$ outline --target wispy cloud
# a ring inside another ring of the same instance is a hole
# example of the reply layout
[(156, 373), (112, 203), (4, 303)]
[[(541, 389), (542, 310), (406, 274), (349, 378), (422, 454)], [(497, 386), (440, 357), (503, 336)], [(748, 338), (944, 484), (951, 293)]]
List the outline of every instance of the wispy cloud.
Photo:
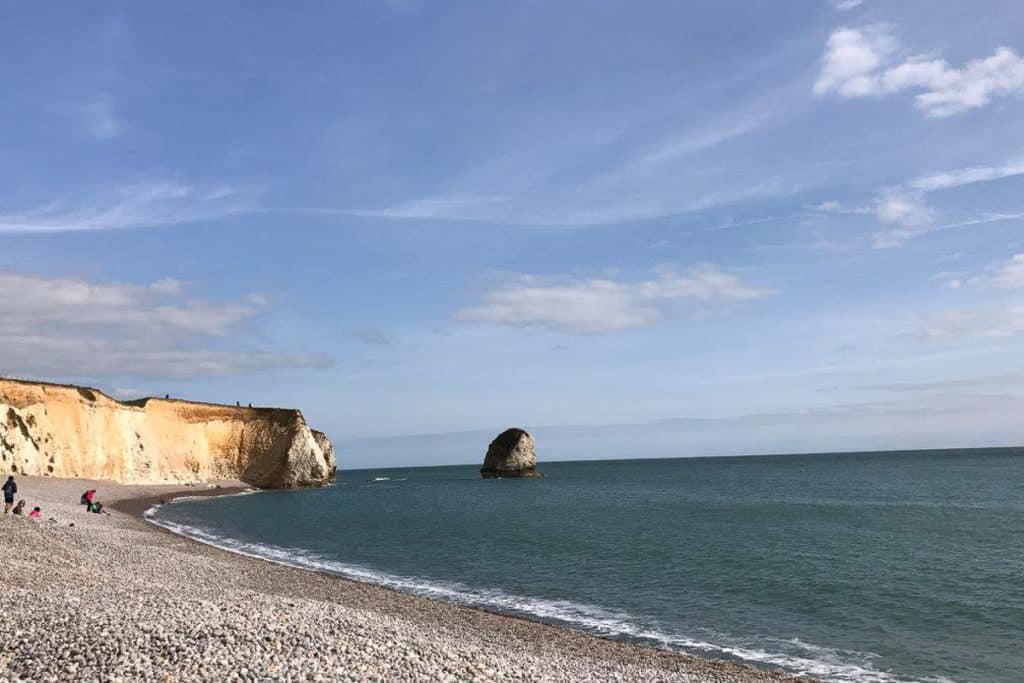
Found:
[(914, 92), (914, 105), (928, 117), (943, 118), (989, 105), (996, 98), (1024, 93), (1024, 59), (1009, 47), (997, 47), (990, 57), (971, 60), (959, 68), (952, 67), (945, 60), (927, 55), (917, 55), (899, 60), (900, 45), (886, 25), (875, 25), (862, 28), (838, 28), (830, 34), (822, 60), (822, 68), (813, 90), (818, 94), (834, 93), (844, 98), (879, 97), (905, 92)]
[(1024, 305), (1012, 305), (1004, 307), (992, 307), (968, 309), (951, 309), (925, 314), (918, 317), (914, 333), (917, 337), (930, 340), (947, 340), (960, 341), (972, 338), (995, 339), (1006, 339), (1024, 335)]
[(36, 375), (81, 377), (102, 375), (162, 377), (190, 377), (208, 375), (228, 375), (268, 367), (298, 367), (323, 366), (329, 361), (319, 357), (246, 350), (239, 352), (207, 349), (197, 345), (211, 339), (228, 340), (263, 313), (265, 306), (253, 297), (239, 302), (215, 303), (185, 297), (185, 284), (170, 278), (143, 285), (94, 282), (73, 278), (51, 278), (0, 271), (0, 296), (5, 302), (5, 321), (0, 331), (0, 356), (7, 371)]
[(506, 197), (444, 197), (409, 200), (392, 206), (375, 209), (358, 209), (334, 211), (325, 208), (324, 212), (337, 213), (360, 216), (400, 219), (437, 219), (476, 220), (487, 214), (496, 207), (500, 207), (508, 201)]
[(694, 163), (698, 158), (718, 152), (780, 119), (779, 94), (760, 102), (745, 102), (741, 109), (709, 112), (680, 111), (677, 116), (682, 123), (652, 135), (643, 128), (650, 111), (626, 113), (595, 131), (560, 130), (561, 122), (543, 133), (544, 140), (531, 139), (524, 145), (528, 151), (502, 150), (495, 158), (450, 178), (434, 195), (412, 198), (377, 208), (351, 208), (343, 213), (394, 219), (445, 219), (516, 225), (582, 227), (646, 220), (797, 191), (802, 175), (789, 169), (769, 175), (752, 173), (746, 156), (737, 173), (725, 173), (721, 159), (715, 164)]
[(915, 393), (946, 392), (951, 390), (974, 389), (991, 390), (1024, 387), (1024, 374), (1014, 373), (973, 377), (967, 377), (944, 379), (932, 381), (906, 382), (897, 382), (862, 385), (855, 388), (870, 391), (904, 393)]
[(925, 192), (933, 192), (978, 183), (994, 181), (1017, 176), (1024, 175), (1024, 160), (1015, 160), (999, 166), (977, 166), (938, 173), (914, 179), (908, 184), (911, 188)]
[(355, 329), (347, 333), (348, 337), (369, 346), (384, 347), (393, 345), (395, 342), (394, 338), (381, 330), (373, 328)]
[(831, 3), (834, 8), (840, 11), (850, 11), (862, 5), (864, 0), (831, 0)]
[(102, 141), (112, 139), (118, 136), (123, 129), (123, 124), (115, 111), (114, 102), (111, 96), (105, 94), (96, 96), (82, 106), (81, 111), (81, 117), (88, 133), (94, 138)]
[(774, 290), (750, 285), (713, 265), (704, 264), (692, 268), (684, 276), (663, 268), (656, 279), (637, 282), (624, 282), (603, 278), (599, 278), (553, 283), (531, 276), (521, 276), (517, 281), (486, 294), (484, 304), (457, 312), (454, 317), (459, 320), (508, 325), (536, 325), (572, 333), (596, 333), (611, 332), (652, 325), (665, 318), (670, 303), (686, 300), (707, 304), (733, 302), (762, 298), (773, 294)]
[(0, 214), (0, 233), (37, 233), (144, 228), (209, 220), (244, 211), (251, 205), (231, 187), (223, 186), (204, 188), (173, 182), (150, 182), (141, 184), (120, 187), (102, 196), (76, 202), (57, 201), (16, 213)]

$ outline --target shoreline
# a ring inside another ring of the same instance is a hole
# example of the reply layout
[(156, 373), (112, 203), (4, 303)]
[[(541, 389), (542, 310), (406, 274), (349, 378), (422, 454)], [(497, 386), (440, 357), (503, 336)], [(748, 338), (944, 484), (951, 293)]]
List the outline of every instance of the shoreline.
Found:
[[(168, 504), (179, 498), (197, 497), (219, 497), (230, 496), (249, 491), (256, 492), (260, 489), (239, 483), (232, 482), (225, 485), (217, 485), (213, 488), (175, 490), (162, 494), (142, 495), (117, 499), (108, 506), (112, 509), (124, 513), (143, 521), (147, 521), (145, 512), (157, 505)], [(179, 534), (178, 536), (189, 537)]]
[[(250, 640), (275, 620), (265, 612), (292, 611), (298, 601), (305, 602), (309, 614), (330, 615), (328, 632), (315, 631), (333, 666), (323, 670), (320, 657), (309, 657), (308, 647), (298, 646), (305, 654), (281, 681), (311, 670), (327, 677), (320, 680), (389, 678), (403, 680), (446, 679), (594, 680), (771, 681), (813, 680), (731, 661), (713, 659), (592, 635), (565, 625), (419, 596), (312, 568), (302, 568), (221, 548), (175, 532), (145, 519), (144, 513), (153, 506), (180, 497), (233, 495), (251, 488), (239, 482), (220, 483), (218, 488), (171, 486), (123, 486), (106, 482), (26, 478), (20, 487), (28, 497), (44, 500), (44, 516), (75, 517), (73, 529), (60, 520), (56, 523), (3, 519), (4, 526), (25, 527), (27, 532), (52, 532), (54, 545), (44, 556), (68, 555), (68, 540), (73, 560), (76, 537), (95, 534), (110, 542), (118, 535), (130, 535), (136, 561), (109, 571), (135, 580), (140, 573), (159, 585), (158, 595), (171, 594), (188, 601), (198, 584), (207, 588), (214, 601), (231, 598), (233, 610), (252, 617), (253, 609), (265, 615), (247, 620), (233, 640)], [(12, 588), (45, 593), (49, 585), (0, 577), (0, 585), (7, 587), (0, 605), (16, 622), (37, 620), (27, 600), (6, 604)], [(19, 662), (34, 665), (23, 671), (31, 681), (58, 667), (38, 669), (47, 652), (26, 659), (18, 646), (0, 642), (0, 677), (7, 668), (19, 673)], [(210, 676), (228, 676), (221, 661), (259, 661), (267, 646), (257, 642), (254, 653), (235, 646), (231, 657), (214, 660), (213, 669), (203, 667), (211, 662), (201, 658), (195, 681)], [(56, 580), (65, 593), (61, 601), (84, 601), (93, 587), (83, 580), (81, 563), (72, 561), (76, 571), (62, 573)], [(345, 642), (347, 629), (338, 629), (337, 621), (363, 622), (357, 632), (371, 643), (367, 652), (336, 652), (335, 641)], [(75, 501), (83, 488), (98, 488), (98, 497), (113, 513), (109, 516), (91, 515), (67, 501), (69, 491)], [(17, 557), (29, 549), (5, 529), (0, 542), (9, 556), (13, 540)], [(194, 680), (163, 662), (163, 668), (147, 669), (146, 678), (157, 671), (174, 675), (177, 680)], [(136, 635), (130, 618), (117, 613), (128, 638)], [(120, 559), (116, 547), (112, 556), (98, 558), (104, 568)], [(29, 495), (28, 491), (63, 493), (60, 505), (52, 495)], [(175, 614), (166, 621), (177, 626), (186, 614)], [(264, 671), (250, 680), (274, 679)], [(175, 563), (170, 566), (165, 558), (173, 552)], [(184, 656), (192, 644), (186, 639)]]

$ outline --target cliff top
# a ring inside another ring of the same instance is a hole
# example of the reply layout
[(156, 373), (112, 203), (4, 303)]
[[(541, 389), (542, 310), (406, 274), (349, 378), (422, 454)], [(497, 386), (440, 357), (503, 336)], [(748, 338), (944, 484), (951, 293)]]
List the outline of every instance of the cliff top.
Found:
[[(149, 403), (174, 404), (180, 408), (194, 407), (209, 412), (217, 412), (251, 414), (258, 413), (265, 417), (269, 416), (290, 417), (301, 413), (298, 409), (269, 407), (252, 407), (196, 401), (176, 398), (146, 397), (124, 401), (113, 398), (101, 390), (81, 385), (57, 383), (0, 376), (0, 394), (14, 399), (19, 393), (23, 396), (37, 389), (46, 394), (48, 390), (56, 390), (60, 392), (75, 392), (83, 399), (90, 402), (108, 402), (128, 408), (138, 408), (145, 409)], [(15, 387), (22, 388), (20, 393)]]

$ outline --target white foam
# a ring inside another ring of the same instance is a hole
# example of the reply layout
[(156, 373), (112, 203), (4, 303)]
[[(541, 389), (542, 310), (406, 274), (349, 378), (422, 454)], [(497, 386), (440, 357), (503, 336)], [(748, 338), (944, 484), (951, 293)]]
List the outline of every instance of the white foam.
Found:
[(250, 495), (262, 492), (260, 489), (252, 488), (244, 489), (244, 490), (210, 496), (211, 495), (193, 495), (173, 497), (169, 502), (156, 504), (145, 510), (142, 514), (145, 519), (152, 521), (155, 514), (163, 505), (189, 501), (203, 500), (213, 498), (221, 498), (243, 496)]
[[(321, 557), (304, 549), (273, 546), (224, 537), (205, 529), (155, 518), (158, 505), (146, 511), (145, 516), (150, 523), (208, 545), (247, 556), (301, 569), (321, 571), (411, 594), (564, 624), (603, 637), (634, 640), (660, 648), (734, 659), (763, 666), (777, 667), (799, 675), (806, 675), (827, 681), (869, 683), (956, 683), (948, 678), (907, 679), (870, 666), (879, 655), (817, 646), (797, 640), (757, 639), (758, 645), (723, 638), (721, 643), (713, 643), (644, 626), (640, 620), (625, 612), (564, 600), (555, 600), (514, 595), (497, 590), (479, 590), (460, 584), (393, 575)], [(763, 644), (776, 644), (779, 651), (768, 651)]]
[(177, 503), (190, 501), (205, 500), (213, 498), (220, 498), (244, 496), (260, 493), (261, 489), (252, 488), (233, 492), (214, 495), (192, 495), (178, 496), (171, 499), (169, 503)]

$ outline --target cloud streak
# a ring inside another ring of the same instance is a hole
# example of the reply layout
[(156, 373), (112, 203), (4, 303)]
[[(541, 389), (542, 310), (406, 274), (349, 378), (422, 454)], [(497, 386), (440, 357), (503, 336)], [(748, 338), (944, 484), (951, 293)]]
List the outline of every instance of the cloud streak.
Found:
[(1015, 160), (999, 166), (977, 166), (943, 172), (914, 179), (908, 184), (911, 188), (925, 192), (932, 192), (974, 184), (994, 181), (1024, 175), (1024, 160)]
[[(675, 115), (687, 122), (651, 136), (644, 127), (652, 113), (645, 110), (624, 115), (620, 124), (598, 131), (569, 129), (570, 122), (551, 126), (540, 139), (525, 140), (522, 146), (529, 151), (502, 149), (494, 159), (453, 177), (436, 193), (373, 208), (352, 208), (338, 213), (392, 219), (435, 220), (462, 220), (511, 225), (583, 227), (638, 221), (691, 212), (742, 201), (793, 193), (803, 180), (792, 173), (750, 173), (746, 156), (736, 173), (725, 173), (721, 160), (713, 164), (694, 163), (696, 159), (712, 155), (782, 118), (777, 92), (771, 98), (745, 103), (743, 107), (719, 112), (681, 111)], [(592, 166), (580, 161), (598, 159)], [(742, 182), (737, 182), (737, 173), (743, 174)], [(655, 119), (669, 118), (663, 112)]]
[(539, 326), (570, 333), (605, 333), (649, 326), (661, 321), (667, 314), (667, 307), (674, 302), (687, 301), (707, 304), (736, 302), (762, 298), (775, 294), (774, 290), (752, 286), (713, 265), (697, 265), (682, 276), (668, 270), (662, 270), (656, 279), (637, 282), (623, 282), (602, 278), (585, 279), (552, 284), (530, 276), (521, 276), (518, 281), (485, 294), (485, 304), (459, 311), (454, 316), (457, 320), (504, 325)]
[(105, 196), (70, 205), (65, 202), (55, 202), (17, 213), (0, 214), (0, 233), (48, 233), (99, 230), (118, 230), (144, 228), (212, 220), (248, 210), (249, 206), (232, 187), (200, 188), (185, 184), (169, 182), (152, 182), (121, 187)]

